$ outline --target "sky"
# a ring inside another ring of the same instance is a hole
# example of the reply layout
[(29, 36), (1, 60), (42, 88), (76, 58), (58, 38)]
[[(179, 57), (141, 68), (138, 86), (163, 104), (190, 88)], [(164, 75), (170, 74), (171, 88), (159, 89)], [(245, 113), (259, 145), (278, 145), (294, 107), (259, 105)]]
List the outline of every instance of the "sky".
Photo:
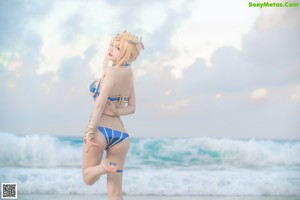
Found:
[(34, 0), (0, 0), (0, 132), (19, 134), (30, 134), (76, 136), (83, 136), (93, 107), (93, 100), (89, 93), (89, 85), (101, 75), (103, 59), (110, 40), (116, 34), (126, 30), (143, 38), (145, 49), (131, 66), (134, 72), (137, 103), (136, 114), (122, 117), (126, 129), (132, 137), (198, 137), (300, 139), (300, 7), (292, 8), (260, 8), (248, 6), (248, 1), (234, 0), (225, 1), (189, 0), (144, 1), (132, 0), (66, 0), (58, 1), (46, 0), (42, 1)]

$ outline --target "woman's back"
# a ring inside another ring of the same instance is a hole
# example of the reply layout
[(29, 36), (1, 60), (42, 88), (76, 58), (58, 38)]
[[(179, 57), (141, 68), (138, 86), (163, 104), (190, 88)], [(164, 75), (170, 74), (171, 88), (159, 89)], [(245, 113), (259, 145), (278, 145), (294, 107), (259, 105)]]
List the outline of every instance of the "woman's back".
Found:
[[(108, 101), (112, 102), (116, 108), (123, 108), (127, 106), (135, 106), (135, 98), (133, 84), (134, 84), (133, 77), (133, 73), (131, 67), (124, 67), (118, 68), (113, 66), (107, 67), (107, 72), (105, 76), (101, 81), (101, 85), (110, 84), (112, 83), (113, 85), (109, 91), (108, 97)], [(119, 117), (104, 115), (102, 115), (100, 121), (98, 125), (113, 128), (117, 130), (125, 131), (123, 123)], [(100, 93), (107, 88), (104, 85), (104, 88), (100, 87)], [(95, 85), (99, 84), (96, 81)], [(114, 101), (112, 99), (118, 99)]]
[(109, 96), (111, 97), (120, 96), (130, 97), (130, 95), (133, 89), (133, 75), (132, 71), (130, 67), (124, 67), (120, 69), (114, 67), (110, 67), (113, 68), (110, 70), (114, 71), (113, 74), (112, 78), (114, 78), (115, 85), (114, 86), (110, 92)]

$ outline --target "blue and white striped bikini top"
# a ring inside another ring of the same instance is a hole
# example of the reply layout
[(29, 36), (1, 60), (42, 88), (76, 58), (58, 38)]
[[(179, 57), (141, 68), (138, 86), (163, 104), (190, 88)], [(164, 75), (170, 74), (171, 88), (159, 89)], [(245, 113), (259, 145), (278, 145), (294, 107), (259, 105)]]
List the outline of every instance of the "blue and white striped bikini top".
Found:
[[(96, 79), (95, 81), (91, 83), (90, 88), (90, 92), (93, 93), (93, 97), (95, 101), (98, 96), (99, 96), (100, 92), (100, 85), (101, 81), (100, 79), (96, 88), (95, 84), (97, 81)], [(124, 103), (128, 103), (129, 98), (124, 96), (119, 96), (115, 97), (108, 97), (108, 100), (112, 102), (118, 102), (118, 104)]]

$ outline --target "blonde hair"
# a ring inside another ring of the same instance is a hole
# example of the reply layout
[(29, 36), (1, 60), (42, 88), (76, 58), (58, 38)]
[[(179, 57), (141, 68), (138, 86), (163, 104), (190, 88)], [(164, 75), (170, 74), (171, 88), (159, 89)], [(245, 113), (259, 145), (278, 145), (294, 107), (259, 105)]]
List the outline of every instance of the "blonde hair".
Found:
[[(112, 39), (110, 43), (111, 44), (120, 48), (120, 53), (119, 57), (116, 62), (116, 67), (120, 68), (125, 64), (130, 64), (134, 61), (136, 60), (140, 53), (140, 51), (143, 47), (143, 45), (141, 41), (142, 38), (139, 39), (138, 37), (131, 33), (126, 31), (123, 32), (118, 34), (113, 38)], [(105, 57), (103, 65), (103, 72), (102, 77), (103, 77), (105, 73), (108, 66), (108, 60), (106, 56)]]

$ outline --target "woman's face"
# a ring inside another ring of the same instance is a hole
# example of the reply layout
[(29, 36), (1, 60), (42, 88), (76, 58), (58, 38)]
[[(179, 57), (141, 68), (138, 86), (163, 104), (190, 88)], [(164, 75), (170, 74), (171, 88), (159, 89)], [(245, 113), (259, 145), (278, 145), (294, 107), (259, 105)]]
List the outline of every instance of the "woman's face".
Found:
[(108, 49), (107, 56), (108, 60), (110, 60), (114, 63), (112, 64), (116, 64), (116, 62), (120, 54), (120, 48), (117, 46), (115, 46), (111, 43)]

